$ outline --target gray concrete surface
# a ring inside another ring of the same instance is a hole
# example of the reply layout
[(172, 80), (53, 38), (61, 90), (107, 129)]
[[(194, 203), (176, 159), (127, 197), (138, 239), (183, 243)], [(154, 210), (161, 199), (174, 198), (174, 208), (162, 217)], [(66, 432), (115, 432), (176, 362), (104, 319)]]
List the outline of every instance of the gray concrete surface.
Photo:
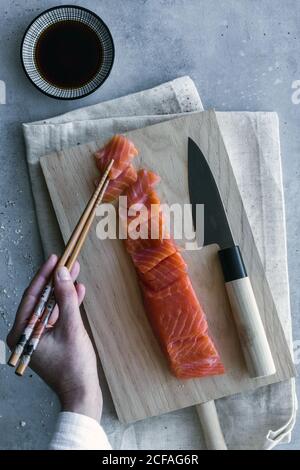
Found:
[[(296, 354), (296, 361), (300, 362), (300, 323), (299, 258), (300, 206), (299, 202), (300, 138), (299, 128), (300, 104), (292, 103), (292, 83), (300, 78), (300, 2), (296, 0), (152, 0), (81, 0), (72, 2), (92, 9), (101, 16), (111, 29), (116, 48), (116, 60), (110, 77), (101, 89), (92, 95), (76, 102), (60, 102), (44, 96), (31, 85), (23, 73), (19, 59), (19, 46), (24, 29), (35, 16), (48, 7), (69, 2), (39, 0), (0, 0), (0, 79), (6, 83), (6, 104), (0, 104), (0, 154), (1, 158), (0, 227), (0, 340), (4, 340), (11, 324), (23, 289), (43, 259), (24, 154), (21, 123), (49, 117), (82, 106), (113, 98), (149, 87), (188, 73), (194, 80), (201, 94), (205, 107), (220, 110), (276, 110), (280, 117), (283, 171), (286, 205), (289, 271)], [(0, 365), (0, 449), (32, 449), (45, 448), (54, 425), (58, 404), (54, 394), (31, 372), (20, 382), (5, 365)], [(294, 431), (292, 443), (281, 448), (300, 449), (300, 421)], [(0, 343), (0, 363), (4, 356)]]

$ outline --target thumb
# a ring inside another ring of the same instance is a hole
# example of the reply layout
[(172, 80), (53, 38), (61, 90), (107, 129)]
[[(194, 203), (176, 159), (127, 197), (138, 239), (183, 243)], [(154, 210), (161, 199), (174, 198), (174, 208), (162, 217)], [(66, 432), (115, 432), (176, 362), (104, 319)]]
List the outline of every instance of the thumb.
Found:
[(67, 326), (76, 324), (81, 318), (78, 301), (78, 295), (69, 271), (66, 267), (60, 267), (55, 271), (54, 282), (54, 290), (56, 301), (58, 305), (59, 309), (59, 317), (58, 322)]

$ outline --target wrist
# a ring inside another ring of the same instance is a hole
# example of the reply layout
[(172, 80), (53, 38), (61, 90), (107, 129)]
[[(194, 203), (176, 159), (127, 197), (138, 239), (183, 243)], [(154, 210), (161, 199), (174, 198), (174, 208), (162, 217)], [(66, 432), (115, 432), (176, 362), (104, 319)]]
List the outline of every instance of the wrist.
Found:
[(67, 411), (76, 413), (91, 417), (92, 418), (99, 422), (101, 417), (102, 411), (102, 395), (101, 390), (99, 385), (95, 386), (90, 387), (87, 386), (75, 388), (67, 392), (62, 394), (60, 398), (62, 411)]

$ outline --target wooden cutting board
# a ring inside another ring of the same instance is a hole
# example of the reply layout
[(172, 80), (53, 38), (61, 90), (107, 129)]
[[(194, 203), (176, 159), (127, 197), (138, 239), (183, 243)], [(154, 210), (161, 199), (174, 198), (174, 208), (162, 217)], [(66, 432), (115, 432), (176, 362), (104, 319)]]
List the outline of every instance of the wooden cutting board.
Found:
[[(167, 412), (287, 379), (295, 374), (294, 368), (290, 354), (258, 253), (214, 112), (209, 111), (194, 114), (127, 133), (140, 151), (140, 155), (135, 161), (135, 166), (152, 169), (160, 175), (162, 180), (158, 191), (164, 203), (189, 203), (187, 168), (187, 139), (189, 135), (198, 144), (207, 158), (220, 189), (236, 241), (240, 245), (264, 324), (277, 370), (276, 374), (268, 378), (256, 379), (250, 378), (244, 362), (232, 317), (217, 256), (218, 247), (214, 245), (195, 251), (185, 251), (183, 255), (187, 262), (193, 285), (206, 313), (210, 330), (226, 368), (226, 375), (192, 380), (178, 380), (172, 376), (147, 320), (134, 268), (121, 240), (98, 240), (96, 233), (97, 221), (80, 255), (81, 279), (88, 287), (84, 304), (113, 399), (119, 419), (126, 423)], [(64, 240), (68, 239), (94, 188), (93, 182), (97, 173), (92, 153), (105, 143), (100, 141), (74, 147), (41, 158), (42, 168)]]

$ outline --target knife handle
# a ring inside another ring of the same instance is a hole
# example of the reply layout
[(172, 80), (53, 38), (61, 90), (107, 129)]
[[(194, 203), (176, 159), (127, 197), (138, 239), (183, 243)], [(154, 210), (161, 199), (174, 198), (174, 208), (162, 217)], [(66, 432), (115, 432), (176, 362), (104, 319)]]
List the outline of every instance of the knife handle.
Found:
[(250, 280), (247, 274), (240, 250), (238, 246), (234, 246), (219, 251), (219, 256), (224, 276), (226, 288), (230, 304), (247, 367), (251, 377), (263, 377), (275, 374), (276, 370), (272, 355), (258, 308)]

